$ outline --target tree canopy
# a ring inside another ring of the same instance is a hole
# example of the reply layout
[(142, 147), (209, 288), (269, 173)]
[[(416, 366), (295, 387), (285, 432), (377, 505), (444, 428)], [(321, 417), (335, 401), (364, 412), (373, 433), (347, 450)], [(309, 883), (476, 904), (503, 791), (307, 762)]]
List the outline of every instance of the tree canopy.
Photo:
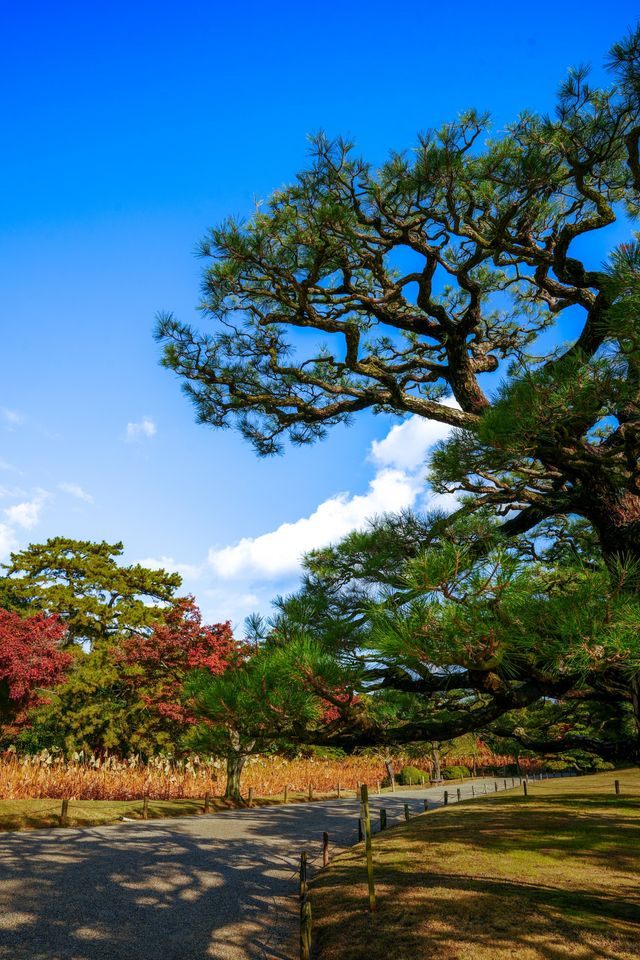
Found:
[(66, 642), (92, 644), (116, 635), (144, 631), (158, 621), (165, 606), (173, 602), (175, 592), (181, 584), (180, 574), (146, 568), (138, 564), (123, 567), (117, 563), (123, 552), (123, 544), (74, 540), (58, 536), (42, 544), (32, 544), (20, 552), (12, 553), (6, 569), (5, 590), (14, 602), (35, 610), (57, 615), (66, 628)]
[[(589, 520), (607, 557), (640, 556), (640, 328), (640, 247), (633, 234), (611, 251), (607, 264), (590, 264), (581, 253), (584, 239), (623, 218), (623, 224), (637, 217), (640, 182), (640, 30), (613, 46), (608, 63), (615, 84), (605, 89), (591, 87), (585, 67), (568, 72), (552, 115), (522, 114), (502, 134), (490, 136), (488, 116), (471, 110), (438, 130), (425, 133), (412, 150), (395, 154), (378, 170), (356, 155), (352, 143), (316, 137), (310, 167), (260, 205), (249, 222), (230, 220), (211, 230), (200, 246), (208, 263), (204, 274), (202, 311), (214, 326), (202, 332), (170, 315), (161, 316), (157, 332), (164, 345), (163, 364), (178, 374), (201, 422), (238, 428), (262, 455), (280, 451), (284, 437), (302, 445), (322, 437), (328, 428), (364, 410), (427, 417), (459, 428), (435, 463), (435, 482), (470, 493), (474, 505), (492, 504), (504, 516), (506, 533), (529, 531), (547, 517), (570, 513)], [(487, 375), (499, 373), (508, 378), (498, 392)], [(571, 344), (559, 345), (569, 329)]]

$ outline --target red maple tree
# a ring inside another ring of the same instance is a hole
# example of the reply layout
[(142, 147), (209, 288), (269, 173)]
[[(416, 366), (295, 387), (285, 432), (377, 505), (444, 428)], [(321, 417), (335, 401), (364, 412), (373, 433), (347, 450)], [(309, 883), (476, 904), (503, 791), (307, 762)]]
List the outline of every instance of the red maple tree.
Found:
[(56, 616), (47, 616), (41, 613), (23, 618), (16, 613), (0, 608), (0, 723), (5, 724), (20, 724), (24, 722), (28, 710), (42, 701), (41, 691), (60, 682), (73, 659), (71, 655), (61, 650), (60, 645), (65, 636), (65, 628)]
[(127, 665), (128, 682), (133, 684), (143, 702), (166, 718), (180, 724), (195, 722), (186, 707), (181, 701), (182, 685), (189, 670), (199, 668), (208, 670), (214, 674), (221, 674), (240, 653), (241, 645), (234, 639), (230, 622), (209, 625), (203, 624), (200, 610), (191, 596), (181, 599), (166, 611), (163, 621), (147, 635), (130, 637), (122, 643), (118, 658)]

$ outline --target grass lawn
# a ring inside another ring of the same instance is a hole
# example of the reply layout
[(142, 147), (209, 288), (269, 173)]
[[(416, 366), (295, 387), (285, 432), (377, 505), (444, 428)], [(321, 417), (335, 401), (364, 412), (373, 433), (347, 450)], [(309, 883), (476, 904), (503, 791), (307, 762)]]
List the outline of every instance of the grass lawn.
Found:
[[(528, 797), (504, 794), (438, 809), (373, 837), (377, 911), (369, 914), (363, 843), (336, 858), (312, 883), (312, 903), (320, 960), (516, 960), (561, 960), (568, 957), (584, 960), (635, 960), (640, 952), (640, 770), (633, 770), (530, 784)], [(621, 796), (614, 796), (614, 778), (621, 780)]]
[[(16, 830), (42, 828), (58, 826), (61, 809), (61, 800), (53, 799), (39, 799), (35, 800), (0, 800), (0, 830)], [(132, 819), (143, 819), (143, 801), (77, 800), (69, 800), (68, 825), (72, 827), (85, 827), (114, 822), (124, 817)], [(204, 801), (196, 800), (157, 801), (149, 800), (149, 818), (185, 816), (202, 813)], [(218, 798), (211, 800), (212, 812), (217, 808), (230, 806)]]
[[(48, 828), (58, 826), (61, 809), (61, 799), (30, 799), (26, 800), (0, 800), (0, 831)], [(123, 818), (143, 819), (143, 801), (81, 800), (69, 800), (68, 826), (73, 827), (86, 827), (115, 822)], [(149, 819), (197, 815), (202, 814), (204, 799), (184, 799), (171, 801), (149, 800)], [(210, 812), (246, 806), (225, 800), (219, 797), (211, 797), (210, 802)], [(283, 794), (274, 796), (254, 798), (253, 807), (283, 804)], [(308, 802), (308, 791), (288, 792), (288, 803)], [(327, 792), (314, 791), (313, 797), (316, 801), (335, 798), (335, 791)], [(355, 797), (356, 793), (352, 790), (342, 789), (342, 797)], [(387, 787), (381, 792), (390, 792)]]

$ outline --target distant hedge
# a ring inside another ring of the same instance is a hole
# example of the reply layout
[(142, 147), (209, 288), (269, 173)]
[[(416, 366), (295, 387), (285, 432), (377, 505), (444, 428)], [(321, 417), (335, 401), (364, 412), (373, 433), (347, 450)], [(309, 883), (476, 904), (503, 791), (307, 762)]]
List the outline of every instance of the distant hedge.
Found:
[(461, 779), (461, 778), (470, 776), (470, 772), (468, 768), (464, 766), (453, 766), (445, 768), (442, 772), (443, 779), (448, 780)]
[(424, 781), (428, 782), (430, 778), (430, 773), (412, 766), (407, 766), (402, 768), (396, 778), (397, 782), (404, 786), (419, 785)]

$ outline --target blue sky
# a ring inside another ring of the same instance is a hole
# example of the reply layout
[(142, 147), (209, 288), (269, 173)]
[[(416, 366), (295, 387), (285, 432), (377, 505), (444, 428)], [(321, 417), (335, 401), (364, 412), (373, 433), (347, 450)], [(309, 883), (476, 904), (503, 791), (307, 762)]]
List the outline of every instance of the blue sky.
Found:
[[(0, 81), (3, 92), (0, 156), (3, 198), (0, 207), (0, 320), (4, 363), (0, 391), (0, 560), (12, 550), (54, 535), (124, 541), (127, 561), (162, 562), (181, 571), (209, 619), (239, 621), (253, 609), (267, 610), (269, 597), (294, 585), (299, 552), (345, 532), (375, 513), (425, 501), (422, 465), (429, 443), (442, 434), (439, 427), (365, 416), (351, 429), (337, 428), (325, 443), (261, 461), (238, 436), (197, 426), (175, 378), (158, 366), (159, 350), (151, 336), (157, 310), (194, 319), (201, 266), (193, 251), (206, 228), (230, 214), (242, 215), (305, 165), (308, 133), (349, 134), (372, 161), (382, 161), (388, 150), (412, 146), (417, 131), (449, 119), (468, 106), (491, 110), (497, 130), (523, 108), (549, 110), (558, 83), (572, 64), (589, 60), (599, 70), (607, 50), (637, 18), (637, 5), (621, 0), (604, 11), (600, 2), (537, 3), (532, 5), (425, 2), (326, 4), (260, 3), (38, 3), (0, 4)], [(606, 253), (605, 242), (589, 251), (597, 263)]]

